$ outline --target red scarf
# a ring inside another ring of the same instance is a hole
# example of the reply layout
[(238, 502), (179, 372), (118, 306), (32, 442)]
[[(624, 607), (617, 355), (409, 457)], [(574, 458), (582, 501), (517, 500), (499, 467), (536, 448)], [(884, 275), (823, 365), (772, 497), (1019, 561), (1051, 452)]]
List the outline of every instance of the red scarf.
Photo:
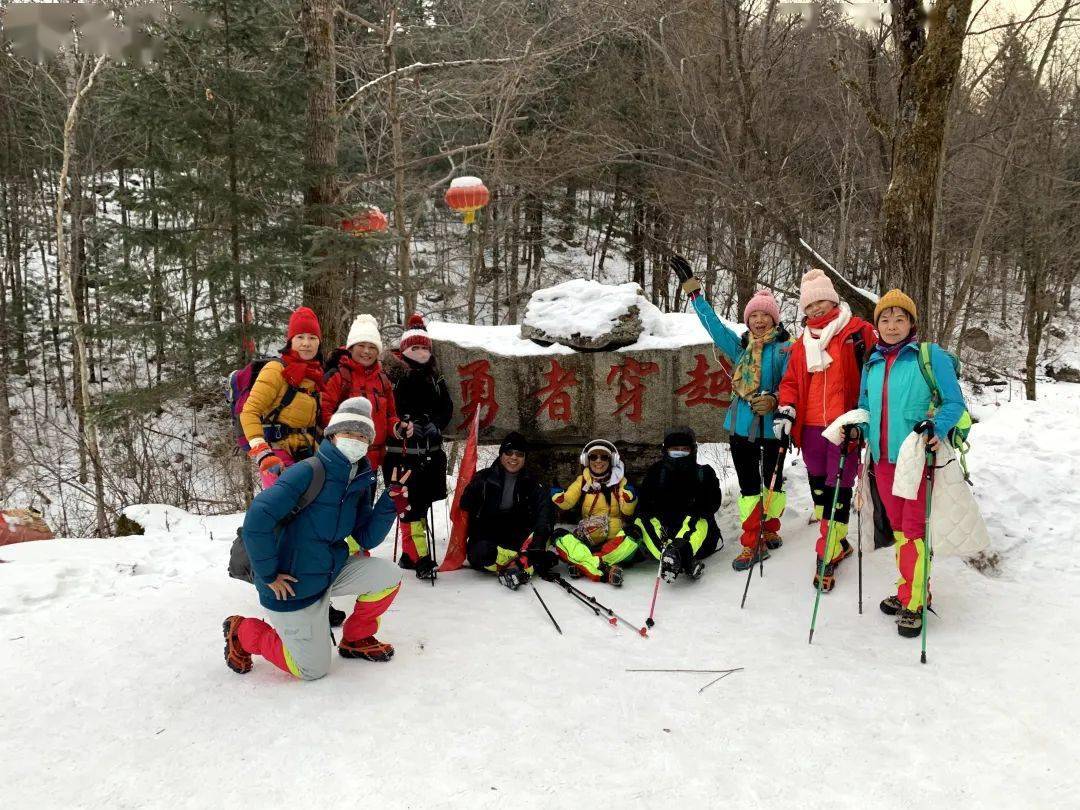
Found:
[(841, 311), (839, 306), (835, 307), (826, 314), (815, 319), (808, 319), (806, 325), (815, 330), (820, 330), (839, 316)]
[(303, 360), (294, 350), (290, 350), (280, 355), (284, 365), (283, 376), (287, 384), (295, 388), (300, 388), (304, 379), (310, 380), (319, 392), (323, 392), (323, 367), (321, 361), (315, 358), (308, 361)]

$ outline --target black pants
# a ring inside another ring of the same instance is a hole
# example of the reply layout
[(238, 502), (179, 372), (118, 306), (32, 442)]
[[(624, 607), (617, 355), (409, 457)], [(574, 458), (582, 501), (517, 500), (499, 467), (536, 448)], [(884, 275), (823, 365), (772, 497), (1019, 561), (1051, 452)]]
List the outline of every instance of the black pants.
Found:
[(497, 533), (485, 532), (471, 533), (467, 541), (466, 550), (466, 556), (470, 566), (477, 570), (493, 570), (494, 566), (508, 562), (507, 554), (500, 555), (505, 559), (500, 559), (499, 548), (509, 551), (519, 551), (525, 540), (529, 537), (530, 533), (527, 529), (516, 529)]
[(406, 484), (409, 491), (410, 508), (403, 519), (408, 522), (423, 520), (432, 504), (447, 497), (446, 484), (447, 458), (442, 448), (433, 449), (422, 455), (407, 454), (403, 455), (389, 447), (383, 467), (384, 482), (390, 483), (394, 469), (398, 469), (399, 481), (406, 471), (412, 471)]
[[(777, 465), (781, 443), (774, 439), (758, 439), (753, 441), (733, 433), (730, 437), (730, 449), (738, 480), (741, 494), (745, 496), (759, 496), (764, 489), (768, 488)], [(780, 469), (774, 491), (779, 492), (783, 490), (783, 470)]]

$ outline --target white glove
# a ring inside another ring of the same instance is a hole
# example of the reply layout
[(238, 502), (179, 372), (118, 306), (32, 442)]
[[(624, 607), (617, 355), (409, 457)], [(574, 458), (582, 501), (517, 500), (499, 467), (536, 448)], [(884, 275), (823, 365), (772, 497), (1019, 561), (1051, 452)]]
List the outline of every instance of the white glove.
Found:
[(773, 417), (773, 432), (775, 437), (778, 441), (782, 441), (786, 435), (790, 435), (796, 416), (796, 411), (793, 406), (787, 405), (778, 408)]

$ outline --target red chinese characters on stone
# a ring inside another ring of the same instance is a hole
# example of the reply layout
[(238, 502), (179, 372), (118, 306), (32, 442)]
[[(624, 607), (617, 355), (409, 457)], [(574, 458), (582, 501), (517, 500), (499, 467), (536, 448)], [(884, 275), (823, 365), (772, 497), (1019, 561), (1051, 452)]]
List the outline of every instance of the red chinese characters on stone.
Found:
[(676, 390), (676, 394), (685, 398), (685, 405), (690, 408), (699, 405), (707, 405), (718, 408), (726, 408), (730, 403), (731, 383), (730, 378), (723, 367), (716, 371), (710, 371), (708, 362), (704, 354), (696, 354), (696, 367), (687, 373), (691, 381)]
[(616, 409), (612, 412), (612, 416), (625, 415), (628, 420), (636, 423), (642, 420), (641, 404), (645, 389), (643, 378), (648, 375), (658, 373), (660, 369), (657, 363), (649, 361), (641, 363), (629, 357), (620, 365), (613, 365), (606, 379), (607, 386), (616, 381), (618, 386), (615, 396)]
[(462, 420), (456, 430), (463, 430), (469, 425), (478, 409), (482, 409), (479, 421), (479, 428), (483, 429), (493, 423), (500, 406), (495, 397), (495, 381), (490, 372), (490, 361), (482, 358), (458, 367), (463, 405), (461, 410)]
[(543, 375), (548, 384), (529, 395), (542, 400), (537, 413), (537, 417), (544, 413), (553, 421), (560, 421), (569, 425), (572, 413), (572, 402), (568, 389), (578, 386), (579, 382), (576, 371), (563, 369), (557, 359), (552, 358), (549, 371)]

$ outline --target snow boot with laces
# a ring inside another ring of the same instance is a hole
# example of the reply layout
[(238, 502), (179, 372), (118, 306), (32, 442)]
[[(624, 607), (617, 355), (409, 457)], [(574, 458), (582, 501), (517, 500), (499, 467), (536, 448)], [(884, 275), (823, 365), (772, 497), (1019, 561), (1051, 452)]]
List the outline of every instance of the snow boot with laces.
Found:
[(679, 555), (672, 545), (674, 544), (669, 544), (662, 554), (660, 562), (660, 574), (662, 579), (668, 583), (673, 583), (682, 571), (682, 563)]
[(783, 541), (781, 537), (777, 532), (765, 531), (763, 535), (763, 540), (767, 549), (772, 550), (777, 550), (783, 545)]
[(902, 609), (897, 620), (897, 630), (899, 635), (903, 637), (912, 638), (919, 637), (922, 631), (923, 615), (922, 608), (915, 611), (911, 611), (906, 609)]
[(740, 553), (733, 559), (732, 566), (735, 571), (744, 571), (755, 565), (763, 559), (769, 559), (770, 555), (767, 549), (760, 548), (761, 554), (755, 554), (755, 549), (752, 547), (744, 547)]
[(601, 561), (600, 568), (602, 580), (616, 587), (621, 587), (624, 581), (623, 570), (617, 565), (610, 565)]
[(239, 640), (238, 629), (243, 617), (236, 615), (228, 617), (223, 623), (223, 634), (226, 642), (224, 653), (225, 662), (230, 669), (239, 674), (245, 674), (251, 671), (253, 666), (251, 654), (244, 650)]
[(529, 578), (528, 572), (515, 562), (511, 562), (498, 572), (498, 576), (499, 582), (511, 590), (516, 590), (522, 585), (528, 582)]
[[(824, 569), (821, 587), (822, 592), (829, 592), (834, 588), (835, 582), (835, 576), (841, 562), (852, 555), (854, 551), (853, 547), (845, 540), (840, 540), (841, 552), (830, 564), (825, 565)], [(819, 576), (821, 576), (821, 562), (820, 559), (815, 562), (815, 573), (813, 581), (813, 588), (818, 589)]]
[(881, 601), (879, 605), (881, 612), (887, 615), (894, 616), (898, 614), (902, 611), (903, 607), (899, 599), (894, 595), (890, 595)]
[(392, 645), (380, 642), (373, 636), (370, 636), (365, 638), (353, 641), (342, 640), (338, 646), (339, 655), (344, 658), (351, 659), (361, 659), (370, 661), (381, 662), (390, 661), (395, 651)]

